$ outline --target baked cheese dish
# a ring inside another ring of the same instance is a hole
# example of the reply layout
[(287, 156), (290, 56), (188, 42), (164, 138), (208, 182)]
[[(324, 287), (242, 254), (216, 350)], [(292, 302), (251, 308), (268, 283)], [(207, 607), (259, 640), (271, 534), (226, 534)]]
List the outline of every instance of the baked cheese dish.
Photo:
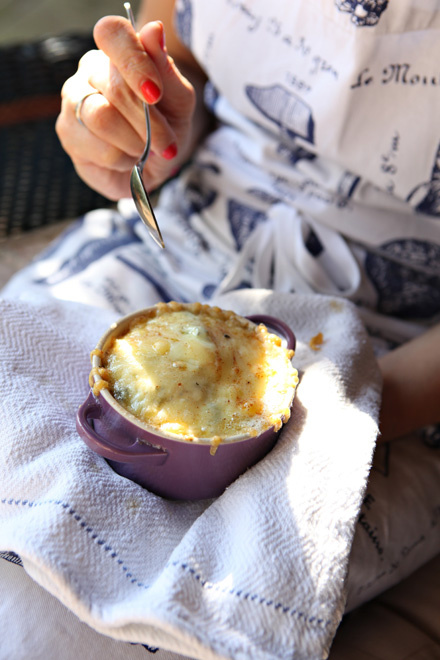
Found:
[(100, 375), (100, 380), (90, 379), (96, 396), (105, 386), (123, 407), (143, 422), (167, 435), (176, 435), (187, 440), (209, 439), (213, 446), (238, 436), (255, 436), (272, 427), (278, 430), (290, 415), (290, 407), (298, 380), (298, 372), (290, 363), (294, 352), (283, 347), (281, 339), (261, 324), (257, 325), (233, 312), (198, 303), (186, 304), (172, 303), (160, 303), (134, 318), (121, 335), (112, 337), (102, 350), (92, 352), (101, 356), (101, 367), (91, 371)]

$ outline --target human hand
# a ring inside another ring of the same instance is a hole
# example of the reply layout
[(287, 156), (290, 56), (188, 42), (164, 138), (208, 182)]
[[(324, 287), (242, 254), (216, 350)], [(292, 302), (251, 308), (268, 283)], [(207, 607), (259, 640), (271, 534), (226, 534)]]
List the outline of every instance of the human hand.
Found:
[[(195, 105), (195, 92), (189, 81), (183, 76), (165, 49), (163, 23), (156, 21), (145, 24), (137, 35), (127, 18), (115, 16), (107, 16), (96, 23), (94, 37), (99, 50), (89, 51), (81, 60), (77, 71), (63, 86), (61, 111), (56, 123), (56, 130), (63, 147), (70, 156), (79, 175), (91, 187), (113, 201), (130, 195), (130, 171), (143, 151), (146, 139), (146, 123), (142, 101), (150, 104), (151, 140), (151, 151), (143, 172), (143, 178), (147, 190), (152, 190), (165, 181), (188, 156), (192, 121)], [(100, 92), (86, 98), (80, 108), (80, 124), (75, 113), (77, 104), (88, 92)]]
[(440, 324), (436, 324), (419, 336), (382, 356), (379, 361), (383, 382), (382, 401), (380, 415), (380, 435), (378, 441), (383, 442), (395, 439), (426, 426), (440, 424)]

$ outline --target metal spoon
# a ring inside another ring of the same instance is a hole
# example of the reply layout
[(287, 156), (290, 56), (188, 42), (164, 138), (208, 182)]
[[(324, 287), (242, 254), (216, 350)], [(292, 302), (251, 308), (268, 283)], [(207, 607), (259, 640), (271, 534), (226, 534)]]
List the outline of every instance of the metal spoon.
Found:
[[(149, 108), (147, 104), (143, 103), (146, 121), (147, 135), (145, 148), (139, 160), (135, 165), (132, 170), (130, 178), (130, 185), (133, 199), (140, 217), (149, 231), (150, 235), (153, 239), (161, 248), (166, 248), (151, 204), (151, 203), (142, 179), (142, 172), (150, 150), (151, 134)], [(130, 2), (125, 2), (124, 7), (131, 24), (135, 29), (135, 22)]]

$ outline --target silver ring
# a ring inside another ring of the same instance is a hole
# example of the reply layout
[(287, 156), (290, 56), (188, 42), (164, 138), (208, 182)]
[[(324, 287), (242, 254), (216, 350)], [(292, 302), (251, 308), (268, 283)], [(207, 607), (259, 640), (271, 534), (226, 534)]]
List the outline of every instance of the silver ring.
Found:
[(77, 103), (75, 107), (75, 116), (77, 120), (80, 125), (85, 127), (85, 125), (82, 120), (81, 117), (81, 112), (82, 106), (85, 100), (90, 96), (96, 94), (100, 94), (102, 93), (96, 90), (95, 90), (90, 92), (89, 92), (82, 97)]

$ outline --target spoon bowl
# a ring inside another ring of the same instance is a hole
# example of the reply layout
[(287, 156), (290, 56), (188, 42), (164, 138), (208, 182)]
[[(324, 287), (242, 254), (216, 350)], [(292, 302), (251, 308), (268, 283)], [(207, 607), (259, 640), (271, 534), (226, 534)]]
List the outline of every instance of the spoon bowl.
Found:
[(135, 203), (138, 212), (142, 220), (148, 229), (150, 234), (153, 239), (161, 248), (165, 247), (160, 230), (157, 223), (149, 197), (142, 180), (142, 166), (138, 163), (133, 168), (130, 178), (130, 185), (133, 199)]

